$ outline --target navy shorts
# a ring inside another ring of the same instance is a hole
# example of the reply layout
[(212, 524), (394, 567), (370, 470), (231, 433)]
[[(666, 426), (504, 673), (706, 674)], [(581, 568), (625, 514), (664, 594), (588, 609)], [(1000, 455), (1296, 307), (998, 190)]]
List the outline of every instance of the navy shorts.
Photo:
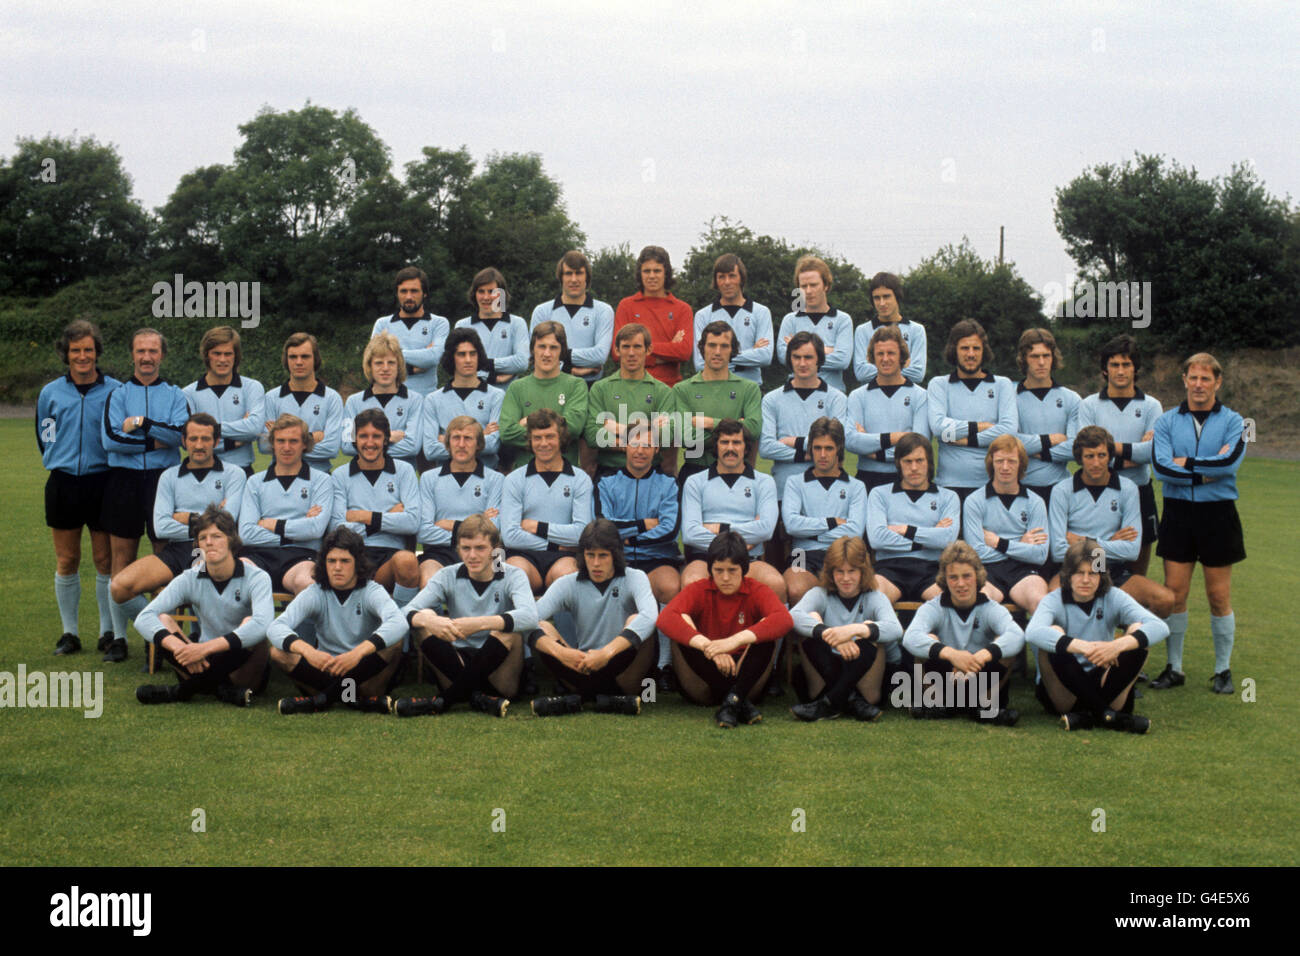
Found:
[(1229, 566), (1245, 559), (1244, 535), (1234, 500), (1197, 502), (1166, 498), (1157, 555), (1167, 560), (1180, 563), (1193, 563), (1198, 561), (1205, 567)]
[(303, 561), (315, 561), (316, 552), (308, 548), (290, 546), (279, 548), (245, 548), (241, 553), (241, 557), (247, 558), (270, 576), (274, 593), (285, 591), (283, 580), (284, 574), (295, 565)]
[(893, 558), (877, 562), (874, 569), (877, 574), (881, 574), (900, 590), (900, 599), (904, 601), (923, 601), (922, 593), (934, 583), (938, 570), (938, 563), (912, 558)]
[(1012, 588), (1028, 575), (1042, 575), (1042, 567), (1009, 558), (1005, 560), (986, 564), (985, 569), (990, 583), (1004, 594), (1004, 599), (1008, 600)]
[(79, 530), (85, 526), (94, 531), (105, 530), (101, 523), (104, 495), (109, 473), (105, 471), (78, 476), (57, 469), (50, 472), (45, 488), (45, 514), (47, 527), (59, 530)]
[(506, 558), (519, 557), (528, 560), (537, 570), (540, 576), (544, 579), (554, 565), (563, 558), (572, 558), (576, 560), (576, 554), (572, 552), (552, 551), (541, 551), (506, 549)]
[(165, 564), (175, 578), (194, 565), (195, 561), (200, 555), (195, 554), (196, 549), (193, 541), (167, 541), (159, 551), (155, 552), (155, 556)]
[(123, 538), (137, 539), (146, 533), (152, 540), (155, 536), (152, 519), (157, 484), (164, 469), (139, 470), (123, 468), (110, 468), (103, 498), (100, 523), (111, 535)]

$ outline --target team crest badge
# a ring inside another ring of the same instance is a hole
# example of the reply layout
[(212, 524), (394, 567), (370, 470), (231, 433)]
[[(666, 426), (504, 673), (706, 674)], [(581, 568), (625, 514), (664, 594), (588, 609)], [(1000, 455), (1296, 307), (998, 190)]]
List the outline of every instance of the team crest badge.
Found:
[(746, 316), (743, 321), (744, 327), (749, 327), (751, 324), (749, 316)]
[(750, 486), (746, 486), (744, 490), (744, 497), (748, 498), (752, 497), (752, 492)]
[(566, 485), (563, 490), (563, 496), (567, 498), (571, 496), (571, 490), (570, 486)]
[(1141, 417), (1141, 412), (1140, 408), (1135, 408), (1135, 417), (1140, 419)]
[(842, 489), (841, 488), (839, 495), (840, 499), (842, 500), (846, 500), (846, 492)]
[(1058, 409), (1063, 408), (1063, 400), (1059, 397), (1058, 397), (1055, 404)]
[(236, 393), (236, 395), (232, 396), (232, 403), (235, 407), (240, 405), (239, 397)]
[(480, 399), (477, 406), (479, 410), (484, 410), (485, 406), (483, 401), (481, 400)]
[(313, 407), (312, 412), (313, 416), (320, 414), (320, 406), (317, 402)]
[(734, 401), (736, 399), (737, 395), (736, 391), (732, 390), (729, 394), (729, 398)]
[(583, 327), (590, 327), (590, 316), (584, 316), (583, 321)]
[(1096, 619), (1100, 621), (1104, 619), (1104, 615), (1102, 607), (1098, 607), (1095, 613)]
[(419, 333), (422, 336), (427, 336), (429, 333), (429, 327), (427, 324), (423, 324), (420, 326)]
[(1020, 514), (1020, 522), (1023, 524), (1027, 524), (1027, 512), (1023, 510)]
[(743, 611), (739, 611), (737, 614), (737, 623), (741, 625), (745, 625), (745, 616)]
[(930, 510), (937, 511), (937, 502), (931, 500), (930, 505)]
[(910, 407), (910, 396), (904, 398), (903, 403), (903, 407)]
[(824, 402), (823, 400), (819, 400), (817, 404), (818, 411), (819, 410), (823, 410), (824, 408)]
[(1117, 503), (1114, 499), (1110, 503), (1110, 510), (1113, 512), (1117, 512), (1118, 508)]
[(234, 600), (238, 603), (241, 599), (241, 590), (237, 587), (234, 593)]
[(695, 398), (698, 400), (702, 400), (702, 394), (698, 393), (696, 393)]
[(219, 478), (215, 480), (214, 486), (216, 490), (221, 490), (223, 486), (222, 484), (222, 480)]
[(395, 493), (395, 487), (393, 481), (388, 481), (386, 487), (387, 491), (391, 494), (391, 493)]
[(645, 397), (646, 404), (652, 404), (653, 400), (653, 395), (648, 393)]
[(482, 485), (475, 485), (474, 496), (477, 497), (482, 497)]
[(398, 417), (402, 417), (404, 414), (404, 409), (401, 405), (395, 409), (395, 415)]
[(558, 397), (558, 403), (562, 408), (565, 404), (566, 400), (564, 393), (560, 393)]
[(303, 500), (307, 500), (309, 497), (309, 492), (308, 488), (303, 487), (305, 488), (301, 489), (300, 496)]
[(355, 610), (356, 616), (360, 616), (362, 612), (361, 604), (357, 604)]
[(986, 396), (991, 399), (995, 397), (995, 393), (993, 388), (989, 388), (986, 393)]
[(499, 592), (494, 591), (493, 598), (495, 604), (500, 604), (501, 600)]
[(616, 586), (611, 589), (612, 591), (612, 597), (616, 598), (619, 597), (619, 590), (617, 586)]
[(501, 333), (501, 337), (503, 340), (508, 338), (508, 333), (506, 329), (503, 329)]

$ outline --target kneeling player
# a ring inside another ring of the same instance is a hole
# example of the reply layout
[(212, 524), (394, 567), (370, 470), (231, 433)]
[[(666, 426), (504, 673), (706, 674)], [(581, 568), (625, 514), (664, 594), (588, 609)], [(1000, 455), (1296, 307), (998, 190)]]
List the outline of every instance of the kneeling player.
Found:
[(820, 585), (810, 589), (791, 611), (795, 632), (803, 639), (800, 645), (811, 701), (791, 707), (793, 714), (801, 720), (812, 721), (848, 714), (866, 722), (880, 715), (881, 688), (887, 661), (896, 663), (901, 659), (897, 643), (903, 631), (887, 597), (877, 589), (865, 542), (859, 537), (838, 538), (828, 546), (820, 572)]
[[(1165, 639), (1169, 627), (1121, 589), (1114, 587), (1107, 570), (1094, 571), (1093, 556), (1099, 545), (1095, 539), (1083, 538), (1069, 545), (1060, 570), (1061, 587), (1042, 599), (1026, 630), (1026, 640), (1038, 649), (1038, 682), (1035, 695), (1050, 714), (1059, 714), (1067, 731), (1100, 726), (1144, 734), (1150, 726), (1149, 718), (1134, 714), (1132, 688), (1146, 660), (1149, 645)], [(1123, 636), (1115, 639), (1116, 628), (1125, 628)]]
[(751, 701), (761, 696), (771, 672), (776, 641), (793, 627), (790, 613), (771, 589), (746, 575), (750, 564), (749, 550), (739, 532), (723, 531), (715, 537), (706, 552), (708, 576), (685, 587), (659, 616), (658, 626), (674, 643), (674, 667), (684, 698), (697, 704), (722, 704), (714, 718), (723, 729), (759, 722), (763, 717)]
[[(965, 681), (964, 704), (954, 707), (955, 701), (946, 699), (937, 709), (920, 705), (921, 687), (912, 687), (912, 716), (950, 716), (954, 709), (965, 711), (969, 716), (1008, 727), (1018, 722), (1018, 712), (1009, 708), (1010, 671), (1002, 660), (1018, 654), (1025, 644), (1024, 632), (1014, 622), (1009, 612), (980, 592), (987, 580), (985, 570), (973, 548), (964, 541), (956, 541), (943, 549), (936, 581), (942, 593), (919, 608), (903, 638), (903, 645), (921, 665), (924, 672), (942, 674), (946, 686), (957, 687), (955, 681)], [(981, 673), (992, 682), (992, 691), (985, 697), (985, 685), (977, 678)], [(991, 692), (997, 692), (997, 710), (989, 712)]]
[[(338, 701), (367, 712), (388, 713), (392, 703), (385, 693), (395, 673), (406, 629), (400, 611), (386, 591), (372, 579), (362, 538), (348, 528), (338, 527), (325, 536), (314, 568), (315, 582), (299, 594), (267, 630), (273, 660), (299, 686), (305, 696), (280, 699), (277, 710), (283, 715), (323, 711)], [(308, 620), (315, 624), (316, 646), (298, 636), (297, 630)]]
[[(268, 668), (268, 645), (264, 639), (274, 616), (270, 578), (263, 570), (237, 557), (241, 544), (234, 518), (216, 505), (209, 505), (194, 521), (196, 541), (203, 558), (203, 566), (182, 571), (136, 616), (136, 629), (153, 641), (159, 657), (171, 664), (180, 679), (178, 685), (144, 685), (137, 688), (137, 699), (144, 704), (188, 701), (198, 694), (210, 694), (237, 706), (249, 706), (254, 694), (265, 687)], [(197, 643), (184, 636), (170, 612), (184, 605), (191, 606), (198, 618), (200, 638)]]
[[(531, 703), (534, 715), (541, 716), (578, 712), (584, 701), (594, 702), (598, 711), (639, 715), (641, 699), (638, 692), (654, 661), (655, 643), (652, 639), (659, 610), (646, 573), (627, 567), (618, 528), (610, 520), (598, 519), (585, 527), (578, 544), (578, 572), (555, 580), (537, 604), (539, 627), (528, 636), (529, 644), (561, 684), (575, 693), (558, 697), (538, 698)], [(573, 619), (575, 645), (566, 642), (550, 619), (560, 611), (567, 611)]]
[(521, 569), (499, 561), (501, 538), (495, 524), (481, 515), (472, 515), (461, 522), (456, 532), (457, 549), (462, 562), (440, 569), (405, 610), (413, 641), (432, 667), (442, 693), (432, 698), (402, 698), (394, 707), (398, 716), (441, 714), (453, 704), (468, 701), (473, 709), (504, 718), (512, 696), (517, 693), (523, 661), (523, 644), (519, 633), (530, 633), (538, 624), (537, 610), (527, 576)]

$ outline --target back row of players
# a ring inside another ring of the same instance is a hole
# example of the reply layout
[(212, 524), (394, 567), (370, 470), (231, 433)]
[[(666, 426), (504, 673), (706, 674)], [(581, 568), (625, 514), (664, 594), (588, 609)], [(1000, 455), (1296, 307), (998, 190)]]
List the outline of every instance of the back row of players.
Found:
[[(46, 503), (59, 561), (55, 587), (65, 632), (58, 649), (75, 650), (80, 527), (90, 526), (101, 589), (111, 556), (112, 624), (106, 659), (124, 660), (126, 625), (147, 592), (163, 586), (193, 561), (190, 521), (215, 502), (238, 518), (246, 554), (270, 573), (273, 587), (301, 594), (319, 577), (317, 552), (327, 530), (345, 524), (361, 534), (377, 580), (404, 602), (457, 557), (451, 546), (458, 524), (474, 513), (499, 520), (509, 559), (536, 591), (579, 569), (574, 549), (596, 513), (615, 521), (632, 568), (645, 571), (660, 604), (709, 574), (706, 551), (721, 531), (736, 530), (745, 542), (748, 574), (795, 607), (817, 583), (825, 553), (835, 539), (866, 537), (876, 554), (875, 585), (891, 601), (932, 598), (943, 549), (960, 536), (976, 551), (989, 601), (1012, 600), (1033, 614), (1071, 544), (1094, 536), (1114, 583), (1170, 624), (1170, 663), (1155, 686), (1181, 684), (1181, 644), (1191, 567), (1202, 559), (1214, 614), (1217, 689), (1231, 689), (1229, 565), (1243, 556), (1233, 476), (1242, 456), (1241, 419), (1214, 399), (1222, 371), (1209, 355), (1192, 356), (1184, 369), (1189, 401), (1161, 419), (1159, 402), (1137, 390), (1134, 340), (1121, 335), (1102, 354), (1103, 390), (1083, 400), (1051, 379), (1061, 359), (1050, 331), (1035, 328), (1022, 335), (1016, 357), (1027, 378), (1019, 386), (982, 370), (991, 353), (983, 328), (969, 319), (955, 325), (944, 353), (956, 371), (919, 386), (925, 367), (925, 331), (898, 315), (903, 293), (897, 277), (881, 273), (870, 283), (878, 318), (858, 328), (825, 301), (832, 279), (824, 262), (808, 256), (795, 266), (804, 308), (786, 316), (774, 344), (791, 375), (785, 387), (761, 396), (757, 380), (773, 349), (770, 312), (744, 297), (744, 266), (736, 256), (722, 256), (714, 269), (718, 300), (694, 315), (669, 293), (671, 270), (664, 250), (649, 246), (638, 259), (641, 292), (621, 302), (617, 316), (587, 293), (591, 267), (580, 253), (568, 253), (557, 266), (562, 295), (534, 310), (532, 334), (503, 308), (504, 279), (493, 269), (480, 271), (469, 293), (479, 312), (451, 329), (422, 309), (427, 280), (414, 268), (397, 274), (398, 313), (378, 320), (362, 361), (369, 387), (344, 402), (316, 377), (322, 361), (312, 336), (292, 334), (282, 350), (289, 381), (269, 393), (239, 374), (240, 340), (229, 326), (208, 331), (200, 345), (207, 373), (182, 391), (160, 379), (165, 339), (146, 329), (132, 339), (133, 378), (120, 386), (95, 368), (102, 344), (92, 326), (73, 322), (59, 344), (70, 373), (43, 390), (37, 412), (38, 437), (51, 475)], [(1157, 526), (1148, 461), (1166, 482), (1166, 588), (1143, 574)], [(832, 384), (856, 353), (861, 386), (848, 396)], [(271, 450), (276, 462), (259, 476), (251, 473), (253, 442)], [(164, 544), (154, 556), (132, 563), (144, 528)], [(619, 369), (589, 386), (598, 373), (612, 335)], [(699, 374), (669, 387), (693, 345)], [(841, 469), (845, 448), (860, 456), (856, 479)], [(330, 475), (325, 470), (340, 448), (356, 458)], [(667, 444), (687, 449), (676, 484), (677, 455), (659, 456)], [(771, 477), (752, 468), (756, 451), (773, 462)], [(504, 477), (491, 466), (513, 458), (521, 466)], [(407, 547), (414, 537), (425, 544), (421, 561)], [(936, 476), (929, 436), (940, 438)], [(1073, 457), (1082, 467), (1072, 479), (1064, 464)], [(450, 381), (436, 388), (438, 364)], [(176, 466), (182, 440), (190, 458)]]

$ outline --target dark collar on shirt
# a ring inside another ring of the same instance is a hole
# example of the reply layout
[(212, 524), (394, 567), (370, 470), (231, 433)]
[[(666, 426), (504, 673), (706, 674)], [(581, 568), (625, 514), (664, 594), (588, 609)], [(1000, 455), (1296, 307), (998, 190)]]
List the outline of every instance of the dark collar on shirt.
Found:
[(1099, 400), (1108, 401), (1117, 404), (1121, 403), (1125, 405), (1130, 402), (1144, 400), (1146, 397), (1140, 388), (1135, 387), (1133, 397), (1113, 398), (1108, 395), (1108, 386), (1103, 385), (1098, 394)]
[(451, 470), (451, 463), (449, 462), (443, 465), (438, 472), (438, 476), (451, 476), (462, 486), (472, 477), (484, 478), (485, 472), (485, 468), (481, 460), (475, 458), (475, 468), (467, 472), (455, 472)]
[[(1109, 477), (1107, 483), (1103, 486), (1087, 486), (1084, 481), (1082, 470), (1076, 472), (1073, 478), (1073, 491), (1076, 492), (1085, 488), (1098, 488), (1102, 487), (1120, 490), (1120, 477), (1118, 473), (1112, 469), (1109, 473)], [(1099, 494), (1099, 491), (1093, 491), (1094, 495)]]
[(969, 378), (962, 378), (958, 371), (953, 371), (947, 380), (951, 383), (962, 383), (972, 390), (980, 384), (986, 381), (991, 381), (993, 377), (988, 371), (981, 369), (981, 373), (979, 377)]
[(390, 321), (403, 323), (409, 330), (414, 328), (416, 323), (428, 320), (430, 316), (427, 310), (423, 310), (423, 314), (412, 317), (404, 315), (400, 309), (391, 316)]
[(96, 367), (96, 377), (94, 381), (83, 385), (78, 385), (73, 379), (70, 371), (66, 373), (64, 377), (67, 382), (75, 387), (82, 388), (90, 388), (103, 383), (105, 379), (104, 373)]
[(169, 384), (166, 380), (161, 377), (156, 378), (150, 385), (146, 385), (137, 378), (134, 373), (128, 381), (136, 385), (144, 388), (161, 386)]
[(914, 385), (914, 383), (907, 379), (900, 383), (893, 385), (883, 385), (878, 383), (878, 376), (871, 379), (867, 384), (867, 390), (878, 389), (884, 391), (887, 397), (891, 397), (897, 389)]
[(281, 387), (281, 392), (282, 396), (290, 394), (314, 394), (318, 396), (325, 396), (325, 384), (321, 379), (317, 378), (315, 387), (311, 390), (307, 392), (297, 391), (293, 390), (289, 381), (285, 381)]
[(271, 479), (278, 480), (287, 491), (295, 480), (302, 479), (310, 481), (312, 469), (304, 458), (299, 472), (295, 474), (286, 476), (278, 475), (275, 471), (275, 465), (274, 461), (269, 465), (266, 473)]
[(724, 309), (735, 308), (739, 310), (753, 311), (753, 302), (747, 295), (740, 304), (732, 306), (724, 305), (721, 301), (720, 297), (715, 297), (710, 304), (710, 309), (713, 311)]
[[(396, 470), (394, 462), (385, 451), (381, 468), (373, 470), (373, 473), (384, 472), (391, 474), (395, 474)], [(363, 471), (359, 463), (359, 456), (354, 458), (349, 465), (348, 476), (353, 476)]]
[(206, 373), (200, 376), (196, 383), (195, 388), (196, 391), (218, 388), (234, 387), (239, 388), (243, 385), (240, 375), (237, 372), (232, 375), (231, 381), (225, 386), (214, 386), (209, 384), (206, 380)]
[(1023, 381), (1017, 384), (1017, 394), (1029, 392), (1042, 400), (1052, 389), (1058, 388), (1058, 385), (1053, 378), (1050, 385), (1044, 388), (1028, 388)]
[(470, 387), (459, 387), (449, 384), (443, 387), (443, 391), (449, 393), (456, 392), (454, 393), (480, 391), (487, 393), (488, 383), (486, 379), (480, 379), (477, 385)]
[(1027, 490), (1023, 483), (1019, 484), (1017, 493), (1013, 495), (1007, 495), (998, 493), (994, 489), (993, 483), (991, 481), (985, 485), (984, 492), (986, 499), (998, 497), (1009, 511), (1012, 502), (1017, 498), (1024, 497), (1027, 499)]
[(797, 391), (801, 393), (806, 392), (810, 393), (815, 392), (824, 392), (828, 391), (828, 386), (825, 380), (819, 378), (819, 382), (818, 386), (811, 388), (798, 388), (793, 383), (793, 378), (789, 378), (786, 382), (783, 388), (783, 392)]
[(189, 458), (186, 458), (179, 467), (179, 473), (191, 473), (201, 482), (209, 471), (216, 471), (220, 472), (224, 471), (224, 467), (219, 458), (215, 454), (213, 457), (213, 464), (207, 468), (201, 469), (192, 468)]
[(932, 479), (924, 490), (905, 489), (902, 485), (901, 479), (896, 479), (892, 484), (891, 489), (891, 493), (904, 493), (914, 502), (918, 501), (924, 495), (935, 491), (935, 485)]
[(824, 488), (829, 489), (833, 483), (838, 482), (849, 483), (849, 477), (847, 473), (841, 465), (840, 472), (838, 476), (816, 476), (814, 468), (808, 468), (804, 473), (804, 480), (806, 483), (815, 481), (821, 483)]
[(540, 472), (536, 466), (536, 461), (535, 459), (526, 466), (526, 477), (537, 475), (555, 475), (562, 474), (571, 476), (575, 474), (573, 467), (567, 460), (562, 461), (562, 467), (557, 471), (552, 471), (544, 473)]
[(796, 315), (810, 318), (815, 323), (824, 318), (834, 318), (839, 314), (835, 308), (830, 308), (827, 312), (823, 313), (815, 314), (804, 311), (799, 311)]
[[(594, 300), (593, 296), (589, 290), (580, 306), (581, 308), (593, 308)], [(571, 303), (564, 303), (562, 294), (555, 296), (552, 305), (553, 309), (564, 306), (571, 305)]]
[(343, 590), (336, 589), (328, 585), (324, 585), (323, 589), (333, 594), (340, 604), (344, 604), (357, 590), (365, 588), (365, 584), (359, 582), (349, 589)]
[(753, 479), (755, 476), (755, 472), (753, 468), (747, 465), (741, 473), (727, 474), (719, 473), (716, 463), (709, 468), (708, 475), (709, 480), (720, 477), (730, 485), (734, 484), (737, 479), (744, 477)]
[[(1190, 409), (1187, 401), (1183, 400), (1179, 405), (1177, 409), (1179, 414), (1194, 414)], [(1216, 398), (1214, 405), (1211, 409), (1205, 411), (1209, 414), (1213, 414), (1219, 412), (1222, 407), (1222, 403)]]
[(978, 592), (974, 603), (971, 607), (963, 609), (955, 607), (952, 602), (950, 593), (945, 590), (940, 594), (940, 605), (956, 612), (963, 621), (967, 620), (971, 612), (978, 608), (981, 604), (989, 603), (989, 598), (981, 592)]
[(363, 393), (363, 400), (369, 400), (377, 398), (384, 404), (393, 397), (408, 398), (408, 393), (407, 386), (403, 383), (399, 383), (398, 387), (395, 393), (386, 393), (382, 395), (377, 395), (373, 390), (373, 386), (367, 386)]
[(224, 589), (227, 583), (237, 578), (245, 577), (243, 561), (236, 556), (235, 563), (235, 568), (230, 578), (222, 582), (218, 582), (214, 580), (206, 569), (206, 567), (198, 572), (197, 577), (211, 580), (215, 586), (220, 590)]
[(647, 479), (658, 473), (662, 473), (657, 466), (652, 466), (646, 474), (640, 478), (632, 474), (625, 465), (617, 470), (634, 481), (638, 481)]

